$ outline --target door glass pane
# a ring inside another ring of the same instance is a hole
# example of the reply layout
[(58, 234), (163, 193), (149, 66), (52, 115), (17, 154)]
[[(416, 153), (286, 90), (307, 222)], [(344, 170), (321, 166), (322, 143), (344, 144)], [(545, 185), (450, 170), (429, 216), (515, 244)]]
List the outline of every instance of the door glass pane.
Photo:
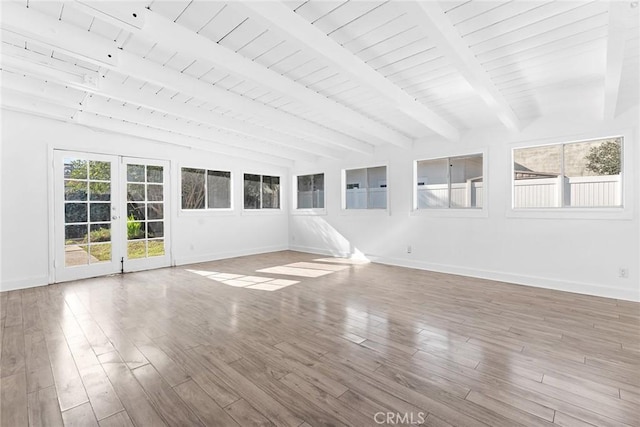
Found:
[(65, 200), (72, 201), (87, 201), (87, 181), (69, 180), (65, 180)]
[(64, 232), (65, 266), (70, 267), (94, 264), (111, 260), (111, 202), (111, 162), (98, 161), (72, 158), (64, 158), (64, 179)]
[[(127, 216), (127, 259), (139, 259), (165, 255), (164, 244), (164, 166), (148, 165), (127, 165), (127, 189), (128, 193)], [(187, 181), (198, 181), (202, 179), (204, 185), (204, 171), (192, 169), (182, 169), (183, 184)], [(200, 199), (199, 193), (194, 199)], [(202, 202), (204, 202), (204, 194), (202, 194)]]
[(109, 221), (110, 213), (110, 203), (90, 203), (90, 222), (104, 222)]
[(89, 176), (91, 180), (96, 180), (109, 181), (111, 176), (111, 166), (110, 162), (94, 161), (89, 161)]
[(145, 182), (145, 166), (141, 165), (129, 164), (127, 167), (127, 182)]
[(90, 182), (89, 184), (90, 200), (95, 201), (110, 201), (110, 195), (111, 191), (109, 182)]
[(87, 222), (87, 203), (65, 203), (65, 223), (72, 223)]

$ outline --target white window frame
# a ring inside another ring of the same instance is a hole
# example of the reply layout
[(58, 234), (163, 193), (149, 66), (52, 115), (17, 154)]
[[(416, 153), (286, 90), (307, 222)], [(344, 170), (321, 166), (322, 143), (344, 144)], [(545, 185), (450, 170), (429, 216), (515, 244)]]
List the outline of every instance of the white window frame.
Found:
[[(531, 140), (515, 142), (508, 149), (508, 160), (511, 165), (507, 169), (508, 176), (506, 180), (507, 186), (505, 193), (510, 195), (508, 201), (509, 205), (505, 216), (512, 218), (531, 218), (552, 219), (629, 220), (633, 219), (633, 212), (635, 201), (632, 195), (635, 190), (634, 173), (632, 162), (635, 154), (634, 140), (635, 132), (630, 129), (625, 129), (618, 132), (594, 133), (560, 137), (556, 138), (542, 138), (536, 141)], [(621, 164), (621, 200), (622, 206), (600, 207), (558, 207), (536, 208), (514, 208), (514, 151), (523, 148), (547, 146), (608, 139), (622, 138)]]
[[(225, 170), (221, 168), (215, 168), (194, 166), (182, 165), (178, 165), (178, 189), (177, 193), (178, 203), (177, 203), (179, 215), (193, 216), (194, 215), (209, 215), (214, 214), (229, 215), (234, 213), (234, 172), (230, 170)], [(200, 169), (205, 170), (205, 207), (201, 209), (182, 209), (182, 170), (185, 169)], [(207, 175), (207, 171), (226, 172), (230, 173), (230, 208), (208, 208)]]
[[(300, 173), (292, 176), (292, 197), (291, 214), (296, 215), (326, 215), (327, 211), (327, 192), (326, 194), (327, 180), (326, 182), (327, 174), (324, 172), (317, 172), (313, 173)], [(298, 208), (298, 177), (305, 176), (309, 176), (320, 175), (321, 173), (324, 177), (323, 200), (323, 208)]]
[[(242, 184), (241, 186), (242, 190), (241, 211), (243, 215), (247, 215), (258, 214), (256, 215), (280, 214), (284, 212), (284, 208), (283, 204), (285, 199), (282, 195), (285, 188), (283, 176), (279, 174), (266, 172), (262, 173), (256, 172), (246, 172), (242, 172)], [(262, 208), (262, 185), (264, 176), (275, 177), (279, 178), (280, 191), (279, 192), (279, 208)], [(260, 207), (255, 209), (245, 208), (245, 175), (256, 175), (260, 176)]]
[[(341, 214), (346, 215), (390, 215), (390, 188), (389, 183), (390, 169), (388, 163), (378, 163), (378, 164), (349, 167), (343, 168), (341, 171)], [(346, 177), (347, 171), (362, 169), (378, 168), (379, 167), (385, 167), (386, 169), (385, 179), (386, 185), (386, 208), (382, 209), (374, 208), (352, 209), (347, 209), (346, 204), (346, 184), (347, 186)]]

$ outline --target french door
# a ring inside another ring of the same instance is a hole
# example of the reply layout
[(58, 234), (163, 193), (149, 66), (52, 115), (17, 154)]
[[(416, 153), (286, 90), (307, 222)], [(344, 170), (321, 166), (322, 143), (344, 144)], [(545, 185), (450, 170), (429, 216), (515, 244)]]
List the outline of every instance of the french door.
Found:
[(116, 273), (170, 266), (169, 211), (169, 170), (168, 163), (162, 161), (67, 151), (54, 150), (54, 238), (55, 250), (54, 257), (55, 281), (59, 282)]

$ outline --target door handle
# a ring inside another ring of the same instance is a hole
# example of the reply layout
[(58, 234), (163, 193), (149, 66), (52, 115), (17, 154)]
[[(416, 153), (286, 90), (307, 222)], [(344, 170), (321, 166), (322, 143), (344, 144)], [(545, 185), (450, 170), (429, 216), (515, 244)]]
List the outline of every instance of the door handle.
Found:
[(113, 217), (112, 215), (112, 220), (117, 220), (119, 217), (115, 215)]

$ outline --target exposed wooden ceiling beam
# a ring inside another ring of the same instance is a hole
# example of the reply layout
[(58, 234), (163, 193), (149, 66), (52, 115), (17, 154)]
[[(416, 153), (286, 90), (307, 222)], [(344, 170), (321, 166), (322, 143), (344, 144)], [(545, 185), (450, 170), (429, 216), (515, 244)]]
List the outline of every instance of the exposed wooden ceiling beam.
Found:
[(451, 62), (503, 124), (510, 130), (519, 130), (522, 125), (509, 104), (497, 88), (486, 71), (443, 11), (440, 4), (435, 1), (426, 1), (410, 2), (401, 2), (410, 17), (424, 30), (430, 39)]
[(185, 135), (179, 132), (168, 131), (123, 120), (117, 120), (96, 114), (78, 111), (75, 108), (59, 104), (57, 100), (49, 99), (3, 87), (1, 92), (2, 98), (2, 107), (12, 110), (52, 118), (93, 128), (166, 143), (172, 145), (232, 156), (241, 159), (249, 159), (261, 162), (287, 167), (293, 167), (293, 160), (270, 153), (260, 153), (228, 145), (209, 136), (207, 139)]
[[(24, 53), (19, 59), (12, 57), (13, 46), (7, 46), (3, 52), (1, 63), (3, 69), (40, 78), (45, 80), (59, 83), (72, 88), (89, 92), (118, 100), (124, 103), (133, 104), (166, 114), (170, 114), (188, 120), (200, 123), (209, 127), (214, 126), (253, 139), (258, 143), (274, 144), (282, 147), (305, 152), (311, 155), (332, 158), (338, 158), (342, 155), (339, 150), (328, 147), (321, 143), (314, 143), (295, 136), (289, 135), (236, 119), (231, 118), (190, 105), (163, 97), (149, 95), (130, 85), (125, 85), (109, 76), (99, 78), (100, 85), (86, 86), (81, 77), (73, 78), (74, 73), (59, 73), (54, 67), (34, 63), (30, 61), (41, 55), (33, 54), (34, 58)], [(20, 78), (7, 74), (2, 85), (13, 87), (18, 84), (22, 90), (28, 90), (23, 82), (18, 82)], [(51, 90), (50, 86), (37, 85), (36, 91), (45, 90)], [(22, 49), (14, 48), (22, 51), (29, 52)], [(85, 105), (86, 110), (91, 106)]]
[[(140, 30), (129, 24), (121, 24), (121, 26), (136, 35), (152, 41), (163, 47), (172, 49), (204, 61), (215, 64), (219, 68), (287, 96), (313, 108), (324, 116), (342, 124), (341, 129), (348, 133), (349, 129), (357, 129), (367, 134), (371, 142), (379, 145), (388, 143), (403, 147), (411, 147), (412, 139), (384, 125), (322, 95), (219, 44), (150, 10), (145, 10)], [(99, 3), (94, 4), (89, 8), (80, 3), (75, 2), (85, 12), (99, 17), (111, 13), (119, 13), (118, 18), (133, 15), (126, 7), (126, 3), (119, 3), (123, 6), (117, 10), (103, 11)], [(117, 19), (111, 23), (121, 22), (125, 19)]]
[(631, 13), (629, 2), (613, 0), (609, 2), (608, 29), (605, 79), (604, 82), (604, 100), (603, 117), (606, 121), (615, 117), (619, 94), (628, 28), (629, 17)]
[[(63, 51), (72, 56), (123, 74), (159, 85), (205, 101), (215, 100), (216, 104), (237, 111), (267, 119), (280, 128), (291, 133), (291, 138), (285, 137), (281, 140), (292, 142), (300, 138), (297, 142), (301, 147), (305, 146), (305, 140), (318, 145), (318, 151), (323, 151), (321, 147), (328, 145), (367, 154), (373, 153), (373, 146), (357, 139), (233, 93), (119, 49), (109, 50), (116, 44), (101, 37), (52, 18), (32, 9), (28, 9), (20, 5), (7, 3), (3, 5), (2, 27), (58, 50)], [(335, 157), (335, 150), (328, 149), (322, 155)], [(100, 87), (107, 94), (107, 84), (103, 81), (99, 81)], [(97, 47), (95, 52), (86, 49), (87, 42)], [(220, 120), (218, 126), (232, 126), (228, 119), (224, 124)], [(106, 63), (102, 58), (108, 55), (112, 55)], [(235, 131), (241, 131), (242, 127), (233, 125)], [(272, 136), (275, 137), (274, 133), (266, 132)], [(58, 34), (55, 38), (50, 34)], [(251, 125), (244, 128), (251, 129)]]
[(345, 75), (382, 97), (393, 106), (434, 132), (441, 135), (450, 140), (456, 140), (460, 137), (457, 129), (425, 105), (419, 102), (402, 89), (380, 74), (360, 59), (295, 12), (289, 7), (279, 1), (267, 2), (238, 2), (233, 5), (247, 10), (251, 18), (261, 21), (269, 27), (274, 27), (289, 39), (300, 45), (307, 51), (311, 51)]

